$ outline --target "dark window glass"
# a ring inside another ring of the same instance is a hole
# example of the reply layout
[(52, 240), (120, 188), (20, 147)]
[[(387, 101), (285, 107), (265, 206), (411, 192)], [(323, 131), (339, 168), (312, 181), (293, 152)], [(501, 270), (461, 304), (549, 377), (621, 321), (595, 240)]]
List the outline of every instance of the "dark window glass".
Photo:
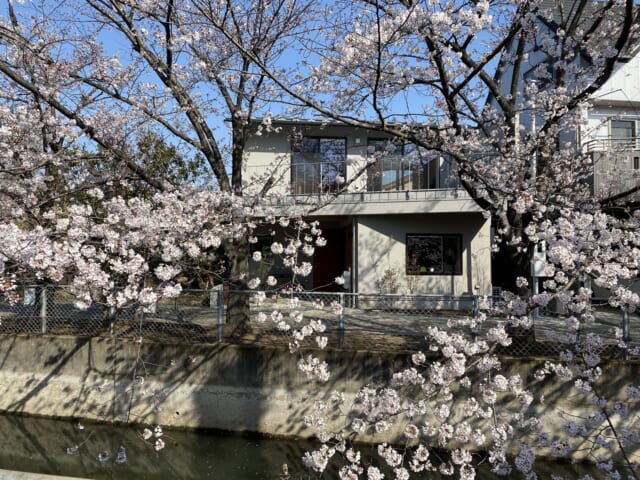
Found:
[(419, 234), (407, 234), (406, 239), (406, 272), (410, 275), (462, 275), (462, 236), (453, 234), (441, 235)]

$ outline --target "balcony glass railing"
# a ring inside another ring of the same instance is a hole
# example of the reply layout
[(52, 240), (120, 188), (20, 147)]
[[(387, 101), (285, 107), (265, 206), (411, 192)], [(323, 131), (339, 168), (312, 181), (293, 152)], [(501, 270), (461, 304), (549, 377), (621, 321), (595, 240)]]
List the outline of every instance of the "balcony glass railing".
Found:
[(452, 173), (450, 164), (437, 157), (426, 160), (415, 160), (400, 156), (386, 156), (378, 159), (366, 168), (366, 188), (368, 192), (422, 190), (457, 188), (460, 186), (459, 180)]
[(604, 198), (617, 195), (626, 192), (630, 192), (630, 198), (637, 199), (639, 194), (634, 191), (640, 183), (640, 139), (637, 137), (609, 138), (592, 139), (586, 146), (593, 163), (593, 190), (596, 197)]
[[(422, 190), (432, 190), (455, 189), (460, 187), (459, 180), (455, 177), (449, 164), (437, 159), (422, 163), (399, 157), (388, 157), (380, 158), (367, 166), (363, 160), (360, 165), (350, 163), (349, 168), (345, 161), (313, 161), (317, 155), (307, 154), (303, 157), (297, 156), (292, 163), (282, 162), (278, 165), (247, 165), (244, 176), (246, 185), (263, 183), (270, 175), (275, 179), (274, 189), (280, 193), (296, 195), (308, 195), (339, 192), (346, 182), (351, 182), (346, 191), (354, 193), (371, 192), (400, 192)], [(365, 171), (358, 175), (363, 167)]]
[(345, 157), (341, 155), (337, 155), (335, 159), (328, 159), (326, 154), (296, 153), (293, 158), (290, 170), (291, 192), (295, 195), (300, 195), (322, 193), (331, 193), (339, 191), (341, 187), (345, 183), (347, 174)]

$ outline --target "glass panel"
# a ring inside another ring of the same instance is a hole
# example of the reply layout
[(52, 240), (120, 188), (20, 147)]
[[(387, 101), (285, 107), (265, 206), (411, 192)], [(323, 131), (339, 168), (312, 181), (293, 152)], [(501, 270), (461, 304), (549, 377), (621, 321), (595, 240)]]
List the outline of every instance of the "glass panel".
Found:
[(415, 189), (411, 162), (404, 156), (405, 150), (404, 145), (385, 139), (369, 139), (367, 152), (368, 156), (376, 158), (376, 162), (368, 167), (367, 186), (367, 191), (384, 191), (407, 190)]
[(440, 157), (440, 188), (460, 188), (460, 183), (459, 179), (456, 175), (456, 166), (454, 161), (449, 158)]
[(424, 189), (435, 189), (440, 188), (439, 178), (440, 174), (440, 157), (429, 153), (421, 149), (414, 149), (408, 156), (411, 161), (411, 166), (413, 174), (413, 188), (417, 190)]
[(611, 137), (614, 139), (632, 139), (635, 135), (635, 122), (628, 120), (611, 120)]
[(442, 255), (443, 251), (442, 238), (438, 236), (411, 236), (407, 238), (407, 243), (409, 270), (414, 274), (434, 274), (443, 273), (443, 259)]
[[(318, 193), (322, 188), (323, 192), (335, 192), (346, 178), (346, 140), (342, 138), (317, 138), (305, 137), (300, 141), (292, 144), (292, 182), (294, 194), (307, 194)], [(342, 176), (342, 182), (338, 178)]]
[(412, 144), (398, 144), (386, 139), (368, 139), (367, 155), (376, 159), (367, 169), (367, 191), (420, 190), (458, 187), (458, 183), (455, 178), (451, 177), (451, 163), (439, 154), (416, 147)]
[(323, 192), (335, 192), (339, 190), (340, 186), (346, 179), (346, 139), (318, 138), (321, 167), (321, 174), (322, 178), (321, 182)]

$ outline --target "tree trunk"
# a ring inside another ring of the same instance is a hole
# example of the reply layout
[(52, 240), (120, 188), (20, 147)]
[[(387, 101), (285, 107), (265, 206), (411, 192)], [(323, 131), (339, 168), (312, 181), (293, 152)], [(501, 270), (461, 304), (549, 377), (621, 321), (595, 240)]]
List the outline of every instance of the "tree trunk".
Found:
[(227, 323), (240, 324), (247, 324), (250, 316), (249, 299), (247, 292), (246, 280), (249, 273), (249, 244), (246, 238), (242, 237), (234, 240), (230, 240), (224, 245), (229, 263), (229, 294), (227, 308)]
[[(529, 295), (531, 291), (531, 264), (535, 246), (526, 240), (525, 228), (530, 220), (530, 215), (517, 212), (513, 209), (509, 209), (506, 216), (499, 221), (497, 227), (506, 231), (502, 239), (502, 243), (499, 250), (492, 255), (492, 269), (493, 285), (520, 295)], [(518, 276), (529, 280), (529, 287), (518, 287), (517, 282)]]

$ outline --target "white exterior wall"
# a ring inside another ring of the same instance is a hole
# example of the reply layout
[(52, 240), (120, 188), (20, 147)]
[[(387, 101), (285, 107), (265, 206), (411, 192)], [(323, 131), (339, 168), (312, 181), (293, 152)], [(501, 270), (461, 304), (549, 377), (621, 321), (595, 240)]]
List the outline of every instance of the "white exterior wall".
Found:
[(620, 63), (617, 69), (609, 79), (592, 97), (593, 101), (598, 105), (617, 105), (623, 108), (638, 108), (640, 105), (640, 57), (638, 54), (625, 63)]
[(627, 62), (619, 64), (618, 68), (607, 82), (596, 92), (592, 96), (592, 106), (587, 115), (587, 123), (582, 134), (582, 143), (586, 146), (590, 140), (605, 139), (610, 136), (610, 119), (634, 119), (640, 122), (640, 55), (637, 55)]
[[(378, 281), (383, 278), (387, 270), (395, 270), (399, 286), (397, 293), (409, 294), (458, 295), (470, 293), (484, 295), (491, 295), (490, 234), (490, 222), (479, 214), (422, 214), (424, 215), (372, 216), (357, 217), (357, 287), (360, 292), (378, 293)], [(407, 233), (414, 234), (461, 234), (463, 248), (462, 259), (463, 271), (462, 275), (406, 275), (406, 237)]]
[(261, 190), (266, 178), (273, 174), (277, 181), (269, 193), (274, 194), (287, 194), (290, 181), (291, 147), (286, 134), (270, 133), (264, 133), (260, 136), (254, 136), (248, 141), (245, 156), (245, 161), (243, 165), (243, 182), (246, 193), (255, 193)]

